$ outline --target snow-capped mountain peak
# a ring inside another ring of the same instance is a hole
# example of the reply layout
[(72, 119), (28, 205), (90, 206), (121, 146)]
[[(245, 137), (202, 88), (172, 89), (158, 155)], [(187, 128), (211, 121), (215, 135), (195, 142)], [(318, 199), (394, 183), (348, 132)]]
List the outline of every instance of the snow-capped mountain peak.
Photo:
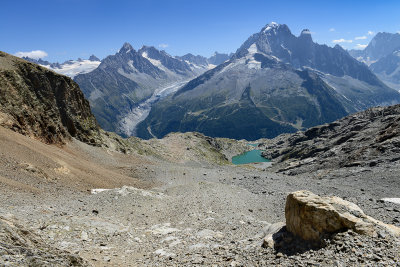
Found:
[(275, 29), (279, 27), (279, 24), (275, 22), (272, 22), (268, 24), (261, 30), (264, 32), (265, 32)]
[(290, 34), (290, 30), (286, 24), (279, 24), (275, 22), (272, 22), (268, 24), (260, 31), (263, 33), (267, 35), (275, 35), (281, 32), (289, 32)]

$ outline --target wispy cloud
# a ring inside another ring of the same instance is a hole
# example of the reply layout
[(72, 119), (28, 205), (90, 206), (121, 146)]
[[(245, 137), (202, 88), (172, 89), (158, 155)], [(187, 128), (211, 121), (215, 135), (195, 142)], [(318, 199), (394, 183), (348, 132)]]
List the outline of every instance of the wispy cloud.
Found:
[(374, 35), (374, 32), (372, 31), (368, 31), (368, 33), (366, 34), (370, 35)]
[(28, 57), (34, 59), (38, 59), (43, 58), (48, 56), (48, 55), (45, 51), (39, 50), (33, 50), (35, 51), (25, 52), (19, 52), (15, 53), (15, 56), (20, 57)]
[(163, 43), (158, 45), (160, 48), (164, 48), (164, 49), (168, 47), (170, 45)]
[(329, 30), (330, 32), (334, 32), (335, 30), (335, 28), (330, 28)]
[(359, 36), (361, 37), (356, 37), (353, 39), (358, 40), (363, 40), (367, 39), (367, 36)]
[(342, 38), (343, 39), (333, 40), (332, 43), (351, 43), (354, 41), (352, 40), (346, 40)]
[(355, 44), (357, 45), (353, 48), (358, 49), (363, 49), (367, 47), (367, 45), (365, 44)]

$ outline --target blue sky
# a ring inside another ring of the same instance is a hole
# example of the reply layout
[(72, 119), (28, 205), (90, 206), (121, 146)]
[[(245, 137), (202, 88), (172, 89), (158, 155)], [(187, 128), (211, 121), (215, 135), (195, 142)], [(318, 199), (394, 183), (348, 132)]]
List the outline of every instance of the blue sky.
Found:
[(288, 25), (294, 35), (298, 35), (304, 27), (310, 29), (316, 42), (332, 46), (338, 43), (348, 50), (368, 43), (376, 32), (383, 31), (394, 33), (400, 31), (400, 0), (375, 1), (365, 0), (329, 1), (276, 1), (248, 0), (244, 1), (206, 0), (157, 0), (129, 1), (105, 0), (1, 0), (0, 19), (0, 50), (13, 54), (35, 50), (44, 51), (49, 55), (43, 59), (53, 62), (79, 58), (86, 58), (92, 54), (102, 58), (117, 51), (124, 42), (130, 42), (136, 50), (144, 44), (164, 49), (172, 55), (182, 55), (188, 53), (210, 56), (214, 51), (227, 53), (233, 52), (252, 34), (259, 31), (263, 26), (272, 21)]

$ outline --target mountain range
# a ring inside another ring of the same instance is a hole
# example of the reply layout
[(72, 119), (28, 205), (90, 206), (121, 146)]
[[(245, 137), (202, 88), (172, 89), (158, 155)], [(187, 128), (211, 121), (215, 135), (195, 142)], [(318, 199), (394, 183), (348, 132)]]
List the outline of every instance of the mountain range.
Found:
[(177, 57), (176, 58), (183, 60), (190, 65), (197, 66), (206, 66), (209, 68), (214, 67), (228, 60), (232, 57), (233, 53), (229, 54), (230, 55), (227, 54), (215, 52), (211, 57), (207, 58), (203, 56), (198, 55), (196, 56), (190, 53), (187, 54), (183, 56)]
[(400, 102), (400, 94), (380, 81), (365, 64), (358, 61), (337, 44), (334, 48), (312, 42), (311, 31), (304, 29), (299, 36), (294, 36), (285, 24), (270, 23), (249, 38), (243, 44), (229, 60), (193, 79), (175, 93), (155, 103), (147, 118), (137, 126), (137, 135), (142, 138), (162, 137), (171, 132), (199, 131), (209, 136), (253, 140), (263, 137), (271, 138), (285, 132), (291, 132), (332, 121), (354, 112), (378, 105), (386, 105)]
[(366, 63), (375, 74), (390, 87), (400, 91), (400, 33), (389, 33), (383, 32), (377, 34), (375, 36), (364, 50), (350, 50), (349, 53), (354, 57), (360, 61)]
[(74, 78), (76, 75), (90, 72), (99, 66), (101, 62), (100, 59), (93, 55), (92, 55), (86, 60), (79, 58), (76, 60), (69, 60), (62, 63), (51, 63), (47, 61), (40, 59), (36, 60), (28, 57), (23, 57), (23, 59), (42, 66), (61, 74)]
[(364, 50), (354, 50), (346, 51), (340, 46), (330, 47), (313, 42), (310, 30), (304, 29), (299, 36), (294, 36), (285, 24), (270, 23), (259, 32), (253, 35), (233, 54), (221, 54), (216, 52), (209, 58), (189, 53), (183, 56), (172, 56), (151, 46), (144, 46), (136, 51), (129, 43), (125, 43), (115, 55), (110, 55), (101, 61), (93, 55), (87, 60), (70, 60), (63, 63), (52, 63), (43, 60), (25, 59), (62, 74), (70, 76), (79, 84), (93, 111), (101, 127), (109, 131), (113, 131), (123, 136), (138, 136), (143, 138), (162, 137), (171, 132), (198, 131), (210, 136), (252, 140), (264, 137), (275, 137), (281, 133), (302, 130), (322, 123), (329, 122), (344, 116), (373, 106), (394, 104), (400, 102), (399, 94), (392, 89), (400, 90), (400, 34), (378, 33)]
[(175, 91), (186, 82), (215, 66), (211, 63), (217, 63), (227, 57), (227, 55), (217, 53), (209, 59), (199, 56), (188, 54), (182, 57), (174, 57), (151, 46), (144, 46), (136, 51), (129, 43), (125, 43), (118, 52), (103, 59), (98, 68), (89, 73), (77, 75), (74, 79), (80, 86), (85, 95), (89, 99), (94, 114), (103, 128), (110, 131), (114, 131), (124, 136), (134, 135), (136, 126), (148, 113), (153, 103), (161, 97)]

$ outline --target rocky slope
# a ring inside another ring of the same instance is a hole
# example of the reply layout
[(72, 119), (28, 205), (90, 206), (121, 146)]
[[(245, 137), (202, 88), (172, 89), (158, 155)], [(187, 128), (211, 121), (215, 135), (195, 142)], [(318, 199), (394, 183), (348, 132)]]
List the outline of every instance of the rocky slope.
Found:
[(95, 144), (99, 144), (100, 130), (90, 108), (89, 103), (86, 99), (76, 83), (69, 78), (58, 74), (45, 68), (10, 55), (0, 51), (0, 125), (11, 129), (22, 134), (34, 137), (48, 143), (62, 144), (71, 137), (75, 138), (86, 143)]
[(230, 60), (194, 79), (178, 90), (174, 95), (164, 99), (155, 104), (148, 117), (138, 126), (137, 133), (141, 138), (161, 137), (170, 132), (198, 131), (210, 136), (215, 136), (253, 140), (263, 137), (270, 138), (285, 132), (292, 132), (337, 119), (349, 113), (378, 105), (386, 105), (400, 102), (400, 94), (382, 83), (366, 66), (353, 58), (339, 46), (332, 48), (312, 42), (310, 30), (303, 30), (300, 36), (294, 36), (286, 25), (272, 23), (263, 28), (260, 32), (253, 35), (240, 47)]
[(311, 128), (304, 132), (299, 132), (292, 135), (283, 135), (271, 140), (268, 140), (262, 145), (265, 149), (264, 156), (271, 159), (276, 163), (274, 169), (292, 174), (303, 173), (325, 169), (332, 170), (348, 167), (357, 166), (375, 166), (386, 163), (394, 163), (400, 160), (398, 153), (400, 152), (400, 105), (372, 108), (368, 110), (348, 116), (335, 122)]
[[(389, 168), (379, 166), (363, 168), (357, 167), (332, 179), (328, 177), (290, 176), (257, 169), (252, 166), (234, 166), (225, 161), (223, 165), (216, 164), (218, 146), (234, 154), (235, 142), (227, 143), (221, 139), (214, 140), (197, 134), (171, 134), (166, 139), (142, 141), (135, 138), (136, 142), (129, 154), (116, 153), (110, 149), (89, 146), (78, 141), (69, 142), (64, 147), (50, 146), (0, 127), (0, 214), (4, 219), (8, 213), (14, 214), (12, 222), (41, 241), (26, 250), (13, 250), (13, 255), (4, 245), (0, 245), (0, 265), (4, 265), (16, 258), (22, 263), (33, 259), (51, 259), (50, 263), (70, 263), (64, 258), (74, 254), (76, 259), (83, 259), (95, 266), (188, 266), (192, 265), (245, 266), (342, 265), (346, 266), (373, 265), (395, 265), (398, 261), (398, 240), (383, 232), (374, 237), (362, 235), (352, 231), (339, 232), (326, 242), (326, 246), (317, 249), (287, 233), (277, 238), (275, 247), (262, 247), (264, 237), (276, 223), (285, 221), (285, 200), (288, 193), (306, 188), (320, 195), (335, 195), (357, 204), (368, 214), (385, 222), (399, 225), (400, 215), (398, 205), (380, 201), (382, 197), (396, 196), (400, 189), (396, 180), (399, 166), (392, 162)], [(0, 235), (2, 244), (16, 244), (8, 241), (7, 235)]]

